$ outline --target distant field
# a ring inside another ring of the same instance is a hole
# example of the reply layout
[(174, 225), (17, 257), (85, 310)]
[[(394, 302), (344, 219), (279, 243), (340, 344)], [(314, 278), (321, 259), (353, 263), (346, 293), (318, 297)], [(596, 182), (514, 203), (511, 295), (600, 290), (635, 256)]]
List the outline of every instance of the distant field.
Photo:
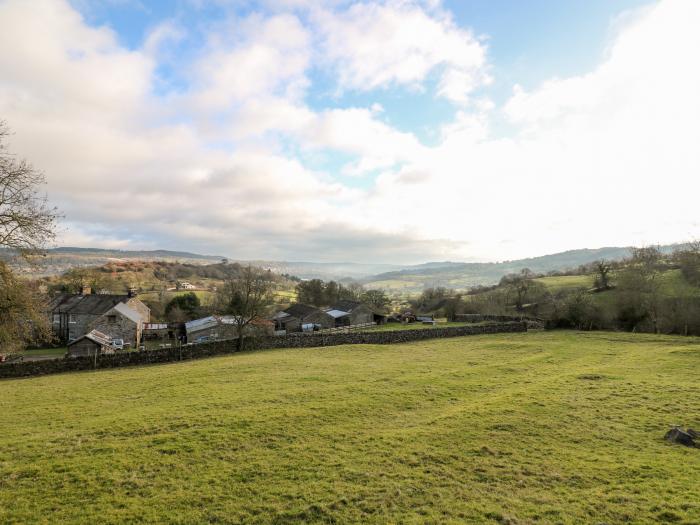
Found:
[[(190, 293), (194, 293), (202, 302), (209, 302), (213, 296), (213, 292), (206, 290), (174, 290), (165, 292), (165, 295), (168, 300), (174, 297)], [(154, 291), (149, 291), (147, 292), (143, 292), (139, 294), (139, 299), (144, 300), (157, 300), (160, 292)]]
[(257, 352), (167, 365), (0, 381), (0, 523), (74, 522), (85, 523), (163, 522), (174, 523), (616, 523), (700, 523), (700, 450), (667, 444), (661, 437), (673, 423), (700, 427), (700, 339), (611, 333), (543, 332), (471, 337), (387, 346), (354, 346)]
[(535, 279), (536, 282), (540, 282), (549, 289), (549, 291), (571, 290), (577, 288), (584, 288), (589, 289), (594, 286), (594, 276), (590, 275), (574, 275), (570, 276), (554, 276)]

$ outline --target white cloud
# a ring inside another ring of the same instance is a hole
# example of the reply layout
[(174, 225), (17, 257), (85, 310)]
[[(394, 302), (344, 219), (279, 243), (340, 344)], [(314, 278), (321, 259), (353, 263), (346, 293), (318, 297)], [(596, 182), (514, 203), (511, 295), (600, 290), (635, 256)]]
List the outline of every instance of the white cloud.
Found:
[(466, 103), (473, 90), (490, 80), (486, 72), (486, 50), (484, 44), (477, 40), (470, 31), (459, 28), (447, 13), (435, 8), (426, 10), (420, 2), (398, 1), (355, 3), (343, 11), (316, 11), (315, 18), (322, 38), (321, 55), (335, 68), (340, 88), (364, 91), (401, 85), (420, 90), (429, 74), (439, 68), (441, 77), (437, 94), (457, 103)]
[[(700, 148), (696, 147), (700, 131), (700, 70), (694, 66), (700, 35), (695, 29), (700, 21), (700, 4), (692, 1), (670, 0), (645, 11), (622, 28), (602, 65), (584, 76), (546, 81), (540, 88), (528, 93), (517, 87), (504, 112), (521, 130), (505, 140), (488, 139), (488, 121), (483, 114), (458, 113), (454, 123), (443, 130), (443, 143), (426, 158), (380, 179), (372, 205), (361, 215), (369, 222), (381, 222), (380, 217), (402, 217), (404, 230), (412, 226), (411, 212), (419, 208), (422, 216), (442, 219), (421, 221), (412, 230), (426, 239), (439, 235), (467, 239), (480, 251), (472, 255), (511, 257), (589, 246), (678, 241), (698, 234), (697, 195), (700, 188)], [(514, 239), (505, 246), (501, 240)]]
[[(202, 53), (180, 65), (188, 89), (160, 96), (154, 92), (156, 66), (173, 38), (183, 37), (172, 25), (157, 26), (141, 50), (127, 51), (108, 28), (92, 28), (65, 0), (0, 0), (0, 115), (14, 128), (13, 149), (47, 171), (50, 198), (64, 209), (70, 222), (69, 240), (121, 246), (130, 239), (142, 246), (157, 238), (161, 246), (250, 258), (379, 259), (389, 261), (481, 257), (516, 257), (584, 246), (674, 241), (700, 234), (696, 208), (699, 180), (700, 71), (695, 65), (699, 42), (700, 4), (693, 1), (667, 0), (626, 20), (599, 67), (582, 76), (549, 80), (536, 90), (517, 89), (503, 109), (474, 93), (488, 81), (484, 46), (467, 31), (457, 27), (437, 2), (364, 2), (333, 10), (323, 1), (304, 11), (226, 19), (212, 27)], [(435, 94), (459, 103), (451, 122), (440, 127), (437, 146), (425, 146), (413, 134), (391, 126), (391, 112), (376, 103), (363, 107), (312, 108), (305, 102), (316, 70), (337, 72), (341, 88), (372, 92), (398, 86), (425, 89), (437, 74)], [(317, 153), (345, 159), (340, 175), (381, 174), (361, 190), (343, 184), (331, 173), (314, 172), (303, 161)], [(494, 138), (493, 124), (503, 117), (516, 129), (505, 138)]]

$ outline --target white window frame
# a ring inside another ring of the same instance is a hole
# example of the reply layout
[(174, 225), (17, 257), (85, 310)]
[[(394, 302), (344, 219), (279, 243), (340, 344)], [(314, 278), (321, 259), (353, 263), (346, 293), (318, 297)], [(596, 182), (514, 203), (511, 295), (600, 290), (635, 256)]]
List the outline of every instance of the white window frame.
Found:
[(77, 322), (77, 320), (75, 318), (75, 314), (69, 314), (69, 321), (68, 319), (69, 324), (76, 324)]

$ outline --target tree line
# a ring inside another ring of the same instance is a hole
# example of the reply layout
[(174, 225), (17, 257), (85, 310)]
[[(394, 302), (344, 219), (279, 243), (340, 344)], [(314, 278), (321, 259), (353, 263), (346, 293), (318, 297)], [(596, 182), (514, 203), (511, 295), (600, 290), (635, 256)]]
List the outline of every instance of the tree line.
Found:
[(503, 277), (498, 284), (490, 287), (479, 287), (463, 294), (444, 288), (427, 289), (410, 303), (417, 311), (438, 313), (452, 319), (459, 313), (513, 314), (534, 316), (544, 318), (550, 327), (585, 329), (605, 329), (700, 335), (700, 242), (689, 242), (677, 248), (673, 253), (665, 254), (656, 246), (633, 248), (630, 258), (620, 261), (596, 261), (580, 269), (581, 274), (591, 278), (591, 286), (576, 286), (551, 290), (542, 282), (543, 274), (536, 274), (527, 269)]
[(376, 289), (372, 289), (366, 290), (361, 284), (353, 282), (349, 284), (345, 285), (332, 280), (326, 282), (320, 279), (313, 279), (305, 281), (300, 281), (296, 286), (297, 302), (311, 305), (319, 307), (326, 307), (331, 306), (341, 300), (349, 300), (363, 303), (380, 312), (384, 312), (389, 306), (391, 301), (384, 291)]

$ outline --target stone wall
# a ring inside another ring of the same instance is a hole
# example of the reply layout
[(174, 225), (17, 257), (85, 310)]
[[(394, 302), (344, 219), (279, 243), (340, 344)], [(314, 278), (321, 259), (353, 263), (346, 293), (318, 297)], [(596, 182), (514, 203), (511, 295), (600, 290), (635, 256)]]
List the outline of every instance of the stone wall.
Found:
[[(255, 350), (286, 348), (303, 348), (359, 344), (390, 344), (432, 339), (488, 334), (526, 332), (528, 327), (525, 322), (509, 322), (481, 325), (407, 330), (319, 334), (292, 334), (280, 337), (270, 336), (245, 339), (245, 350)], [(0, 365), (0, 378), (16, 378), (82, 370), (100, 369), (168, 362), (200, 358), (236, 352), (236, 341), (218, 341), (203, 344), (136, 352), (128, 352), (92, 357), (83, 357), (19, 363)]]
[(518, 322), (523, 321), (528, 323), (528, 328), (543, 328), (545, 321), (534, 317), (522, 316), (498, 315), (486, 314), (455, 314), (455, 321), (470, 323), (495, 322)]

